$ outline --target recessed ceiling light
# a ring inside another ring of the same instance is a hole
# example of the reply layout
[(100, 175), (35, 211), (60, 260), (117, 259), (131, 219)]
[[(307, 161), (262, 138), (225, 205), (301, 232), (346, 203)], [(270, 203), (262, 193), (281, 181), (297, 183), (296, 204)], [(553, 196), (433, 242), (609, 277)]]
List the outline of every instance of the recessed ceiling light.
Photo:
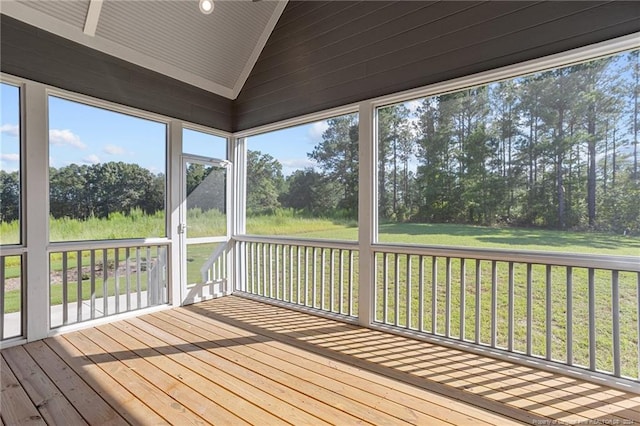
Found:
[(200, 11), (204, 14), (211, 14), (214, 8), (214, 2), (211, 0), (201, 0), (199, 1), (199, 5)]

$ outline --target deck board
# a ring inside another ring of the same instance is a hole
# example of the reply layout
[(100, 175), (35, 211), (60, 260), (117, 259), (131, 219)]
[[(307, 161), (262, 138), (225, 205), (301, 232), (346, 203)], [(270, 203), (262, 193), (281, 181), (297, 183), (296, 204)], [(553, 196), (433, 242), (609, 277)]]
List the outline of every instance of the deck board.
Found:
[(6, 362), (3, 354), (0, 358), (0, 379), (1, 384), (0, 403), (0, 416), (5, 424), (33, 425), (46, 425), (46, 423), (20, 383)]
[(404, 424), (427, 425), (476, 424), (497, 425), (589, 422), (628, 424), (640, 421), (640, 396), (589, 382), (331, 320), (243, 298), (232, 296), (89, 328), (1, 351), (2, 383), (0, 424), (180, 424), (340, 425), (363, 424), (388, 425)]
[(74, 407), (62, 394), (56, 386), (46, 374), (27, 352), (22, 346), (6, 349), (2, 354), (18, 380), (33, 403), (38, 407), (40, 414), (47, 423), (52, 424), (60, 422), (70, 426), (87, 424), (82, 417)]

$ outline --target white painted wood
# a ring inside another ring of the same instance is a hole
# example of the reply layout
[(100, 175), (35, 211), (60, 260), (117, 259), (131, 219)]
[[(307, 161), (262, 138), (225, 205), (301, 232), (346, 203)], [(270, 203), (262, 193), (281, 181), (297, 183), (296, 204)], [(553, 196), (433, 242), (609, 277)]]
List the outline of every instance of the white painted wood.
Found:
[(101, 10), (103, 4), (103, 0), (91, 0), (89, 6), (86, 18), (83, 32), (89, 36), (94, 36), (98, 25)]
[(26, 337), (29, 342), (47, 337), (49, 330), (49, 258), (47, 249), (49, 242), (49, 211), (48, 174), (49, 166), (48, 103), (46, 87), (42, 84), (29, 82), (22, 87), (22, 127), (24, 160), (23, 165), (25, 209), (23, 214), (27, 249), (26, 262)]
[(2, 1), (2, 13), (57, 35), (107, 54), (117, 57), (126, 61), (184, 82), (224, 97), (231, 99), (233, 95), (233, 89), (197, 75), (189, 71), (164, 62), (154, 57), (97, 36), (93, 37), (86, 35), (82, 30), (15, 1)]
[(278, 1), (274, 11), (265, 27), (256, 44), (243, 69), (239, 75), (233, 88), (233, 95), (232, 99), (236, 99), (242, 89), (270, 36), (274, 29), (288, 2), (288, 0)]
[(377, 152), (375, 148), (376, 132), (374, 115), (375, 111), (371, 102), (362, 102), (359, 107), (359, 196), (358, 213), (359, 269), (358, 312), (359, 324), (367, 327), (373, 323), (375, 314), (374, 285), (374, 266), (375, 261), (372, 246), (377, 241), (377, 181), (376, 177), (377, 165)]
[(182, 283), (186, 282), (186, 270), (182, 266), (185, 261), (183, 257), (183, 234), (178, 234), (178, 228), (181, 223), (181, 207), (183, 202), (182, 191), (182, 177), (183, 173), (182, 158), (182, 136), (183, 132), (182, 123), (177, 120), (169, 122), (168, 131), (168, 167), (167, 174), (168, 178), (167, 187), (167, 221), (168, 236), (171, 240), (170, 257), (170, 266), (169, 301), (174, 306), (180, 306), (183, 298), (182, 289)]

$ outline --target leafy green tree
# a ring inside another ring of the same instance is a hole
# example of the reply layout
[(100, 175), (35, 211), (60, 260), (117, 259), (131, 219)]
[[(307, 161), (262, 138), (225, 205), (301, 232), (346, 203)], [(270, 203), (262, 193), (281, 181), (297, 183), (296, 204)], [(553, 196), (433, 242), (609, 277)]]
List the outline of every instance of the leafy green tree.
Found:
[(346, 210), (351, 217), (357, 217), (358, 195), (358, 122), (357, 115), (352, 114), (334, 118), (327, 120), (328, 128), (322, 135), (323, 139), (308, 156), (317, 162), (325, 177), (335, 183), (340, 190), (341, 198), (338, 204), (338, 208)]
[(0, 221), (7, 222), (13, 221), (19, 219), (20, 207), (20, 185), (19, 174), (17, 171), (9, 172), (0, 169)]
[(303, 170), (297, 170), (287, 178), (288, 190), (281, 198), (284, 206), (304, 211), (315, 216), (330, 216), (337, 207), (339, 202), (339, 192), (335, 184), (325, 178), (311, 167)]
[(274, 158), (268, 154), (264, 154), (259, 151), (247, 150), (247, 212), (250, 214), (262, 214), (271, 212), (281, 206), (279, 199), (280, 194), (283, 192), (285, 183), (282, 171), (282, 165)]

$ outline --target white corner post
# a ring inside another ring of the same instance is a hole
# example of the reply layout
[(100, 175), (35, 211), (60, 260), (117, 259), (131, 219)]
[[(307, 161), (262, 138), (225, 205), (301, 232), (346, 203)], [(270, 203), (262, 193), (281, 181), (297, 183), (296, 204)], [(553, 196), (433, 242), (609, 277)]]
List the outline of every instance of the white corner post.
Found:
[(358, 216), (359, 266), (358, 301), (358, 321), (360, 325), (367, 327), (373, 323), (375, 318), (375, 293), (374, 286), (375, 282), (374, 269), (375, 260), (373, 250), (373, 245), (377, 239), (377, 188), (376, 181), (377, 153), (375, 147), (376, 134), (375, 115), (375, 110), (371, 102), (364, 102), (359, 105), (359, 167)]
[(174, 306), (181, 306), (183, 297), (182, 292), (182, 285), (183, 279), (186, 279), (182, 266), (182, 238), (183, 234), (178, 233), (181, 222), (182, 186), (182, 122), (177, 120), (171, 120), (168, 125), (168, 160), (167, 205), (169, 214), (167, 216), (167, 235), (171, 239), (170, 288), (169, 301)]
[(46, 87), (40, 83), (30, 82), (24, 85), (22, 112), (23, 147), (25, 155), (23, 181), (25, 195), (23, 218), (27, 251), (26, 258), (26, 320), (26, 337), (29, 342), (47, 337), (49, 330), (49, 259), (48, 255), (49, 235), (49, 185), (48, 178), (49, 174), (48, 101)]
[[(232, 219), (231, 232), (231, 237), (246, 233), (246, 139), (232, 137), (229, 143), (229, 157), (232, 163), (232, 182), (231, 207), (230, 215)], [(234, 272), (231, 278), (232, 286), (232, 291), (245, 291), (244, 263), (245, 259), (241, 252), (243, 243), (233, 242), (233, 256), (232, 258), (233, 268), (228, 269)]]

